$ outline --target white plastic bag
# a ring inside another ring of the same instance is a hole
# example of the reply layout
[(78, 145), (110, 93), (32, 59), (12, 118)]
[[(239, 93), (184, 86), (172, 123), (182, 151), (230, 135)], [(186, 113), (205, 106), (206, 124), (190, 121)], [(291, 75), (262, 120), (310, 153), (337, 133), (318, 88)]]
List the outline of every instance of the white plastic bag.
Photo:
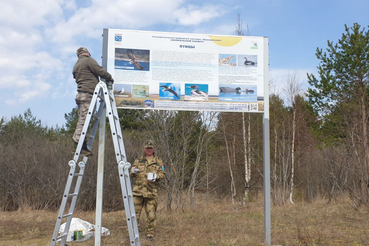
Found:
[(151, 182), (155, 182), (157, 177), (157, 174), (155, 173), (149, 172), (147, 175), (147, 180)]
[[(72, 218), (71, 224), (68, 233), (66, 241), (68, 242), (75, 241), (82, 242), (80, 241), (85, 241), (93, 237), (95, 229), (95, 225), (92, 224), (86, 221), (82, 220), (78, 218)], [(76, 231), (77, 230), (82, 230), (82, 239), (76, 240), (74, 240), (74, 231)], [(106, 236), (110, 235), (110, 233), (109, 229), (102, 227), (102, 236)], [(59, 234), (63, 233), (65, 228), (66, 223), (64, 223), (60, 226), (59, 233)], [(57, 241), (61, 241), (60, 239)]]

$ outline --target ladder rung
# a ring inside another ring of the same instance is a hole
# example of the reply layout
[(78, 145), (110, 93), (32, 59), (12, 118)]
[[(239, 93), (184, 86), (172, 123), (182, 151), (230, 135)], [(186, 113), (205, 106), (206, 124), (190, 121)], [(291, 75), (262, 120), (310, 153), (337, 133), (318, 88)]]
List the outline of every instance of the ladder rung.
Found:
[(69, 214), (64, 214), (62, 217), (64, 218), (69, 217), (73, 215), (72, 213), (67, 213)]
[(83, 176), (83, 173), (75, 173), (74, 176)]
[(78, 193), (71, 193), (67, 196), (71, 197), (78, 196)]
[(56, 238), (57, 240), (67, 236), (68, 234), (69, 233), (65, 233), (63, 234), (62, 234)]

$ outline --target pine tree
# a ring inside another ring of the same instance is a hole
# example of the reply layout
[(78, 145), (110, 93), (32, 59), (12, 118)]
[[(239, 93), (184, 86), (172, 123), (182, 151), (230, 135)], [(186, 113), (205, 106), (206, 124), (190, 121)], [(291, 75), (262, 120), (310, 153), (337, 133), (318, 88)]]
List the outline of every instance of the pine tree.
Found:
[(312, 74), (308, 74), (308, 82), (313, 87), (309, 89), (309, 99), (312, 104), (320, 113), (326, 125), (337, 126), (329, 119), (334, 119), (336, 124), (338, 121), (340, 128), (344, 127), (345, 134), (338, 135), (344, 138), (348, 144), (355, 147), (354, 151), (356, 154), (355, 158), (360, 174), (359, 186), (361, 187), (360, 197), (357, 197), (361, 204), (369, 204), (369, 157), (368, 134), (368, 118), (367, 114), (368, 106), (368, 98), (367, 94), (369, 82), (369, 32), (363, 28), (356, 22), (352, 27), (345, 26), (345, 31), (336, 44), (328, 40), (328, 47), (325, 52), (321, 48), (317, 48), (316, 56), (320, 61), (318, 68), (319, 79)]

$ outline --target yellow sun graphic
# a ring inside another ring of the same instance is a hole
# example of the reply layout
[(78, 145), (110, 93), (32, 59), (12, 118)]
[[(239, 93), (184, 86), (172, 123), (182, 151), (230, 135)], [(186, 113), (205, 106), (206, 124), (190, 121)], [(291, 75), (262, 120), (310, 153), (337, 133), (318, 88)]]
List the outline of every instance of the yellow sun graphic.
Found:
[(239, 43), (242, 39), (242, 37), (234, 37), (216, 36), (211, 36), (210, 34), (209, 38), (213, 40), (213, 42), (220, 46), (228, 47), (233, 46)]

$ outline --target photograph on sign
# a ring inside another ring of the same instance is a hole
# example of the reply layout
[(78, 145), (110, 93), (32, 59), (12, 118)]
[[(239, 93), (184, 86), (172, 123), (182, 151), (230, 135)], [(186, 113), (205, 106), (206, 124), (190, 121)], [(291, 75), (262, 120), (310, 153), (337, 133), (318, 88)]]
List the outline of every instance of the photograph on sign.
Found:
[(160, 32), (124, 30), (118, 29), (105, 29), (104, 47), (106, 51), (105, 64), (115, 80), (114, 87), (114, 94), (118, 108), (132, 108), (136, 109), (145, 108), (172, 110), (220, 111), (231, 112), (264, 112), (264, 79), (267, 68), (264, 53), (266, 38), (262, 37), (240, 36), (224, 36), (216, 35)]
[(185, 100), (208, 101), (208, 85), (206, 84), (194, 84), (190, 83), (192, 84), (185, 84)]

